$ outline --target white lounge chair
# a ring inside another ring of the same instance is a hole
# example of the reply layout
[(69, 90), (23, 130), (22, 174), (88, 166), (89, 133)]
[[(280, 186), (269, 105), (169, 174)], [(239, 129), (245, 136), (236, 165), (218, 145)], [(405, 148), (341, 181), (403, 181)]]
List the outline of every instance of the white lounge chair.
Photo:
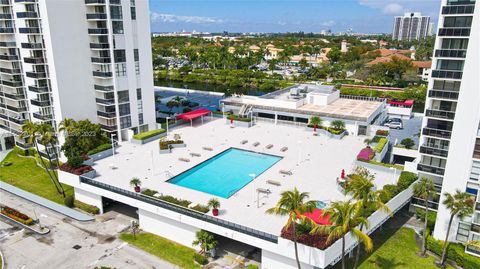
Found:
[(290, 171), (288, 170), (280, 170), (280, 172), (279, 170), (280, 174), (289, 175), (290, 176), (294, 174)]
[(201, 149), (208, 151), (213, 151), (213, 148), (209, 147), (204, 147)]
[(257, 142), (253, 143), (253, 146), (256, 147), (260, 145), (260, 142)]
[(282, 152), (286, 152), (288, 149), (288, 147), (283, 147), (279, 150)]
[(281, 186), (281, 183), (277, 181), (271, 180), (267, 180), (266, 183), (272, 185), (277, 186)]
[(190, 159), (186, 158), (180, 158), (177, 160), (184, 162), (190, 162)]
[(190, 156), (193, 157), (201, 157), (201, 154), (197, 153), (192, 153), (194, 152), (190, 153)]
[(244, 145), (249, 142), (248, 141), (248, 140), (243, 140), (239, 143), (241, 144)]

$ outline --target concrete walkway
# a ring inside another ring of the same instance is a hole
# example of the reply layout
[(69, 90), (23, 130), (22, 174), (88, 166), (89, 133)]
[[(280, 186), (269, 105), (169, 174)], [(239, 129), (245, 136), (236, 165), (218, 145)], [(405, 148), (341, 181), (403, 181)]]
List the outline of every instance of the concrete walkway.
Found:
[(40, 205), (64, 215), (78, 221), (93, 221), (95, 217), (80, 212), (76, 210), (66, 207), (36, 195), (25, 191), (4, 182), (0, 182), (0, 189), (2, 189), (13, 194)]

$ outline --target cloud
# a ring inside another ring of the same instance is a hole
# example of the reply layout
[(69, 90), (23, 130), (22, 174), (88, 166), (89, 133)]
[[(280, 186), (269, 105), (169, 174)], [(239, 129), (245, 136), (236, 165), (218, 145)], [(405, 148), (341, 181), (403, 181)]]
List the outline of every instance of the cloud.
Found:
[(382, 11), (384, 15), (399, 15), (403, 14), (405, 10), (403, 6), (399, 4), (395, 3), (390, 3), (385, 6)]
[(331, 27), (335, 25), (336, 23), (335, 21), (331, 20), (327, 21), (325, 21), (321, 23), (321, 25), (327, 27)]
[(368, 7), (381, 10), (383, 14), (388, 15), (399, 15), (403, 14), (406, 10), (427, 12), (431, 12), (433, 7), (432, 2), (435, 2), (435, 0), (357, 0), (359, 4)]
[(172, 23), (176, 23), (181, 22), (181, 23), (202, 24), (219, 24), (224, 22), (224, 20), (212, 17), (190, 16), (186, 16), (170, 14), (166, 14), (154, 12), (151, 12), (150, 17), (151, 15), (151, 21), (154, 22)]

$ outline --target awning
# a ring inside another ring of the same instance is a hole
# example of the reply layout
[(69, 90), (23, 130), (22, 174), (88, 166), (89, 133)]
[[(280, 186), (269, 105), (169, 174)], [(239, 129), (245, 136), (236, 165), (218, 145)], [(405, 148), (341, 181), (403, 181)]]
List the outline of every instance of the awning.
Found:
[(388, 104), (393, 105), (409, 107), (413, 106), (414, 102), (414, 100), (407, 100), (403, 102), (399, 102), (393, 101), (388, 102)]
[(177, 119), (190, 120), (190, 121), (208, 114), (212, 113), (213, 112), (209, 110), (204, 108), (199, 108), (199, 109), (185, 113), (181, 114), (176, 116)]
[(316, 223), (320, 225), (331, 225), (332, 223), (331, 219), (330, 221), (329, 215), (323, 216), (323, 210), (318, 208), (309, 213), (308, 212), (303, 214), (305, 217), (309, 218)]

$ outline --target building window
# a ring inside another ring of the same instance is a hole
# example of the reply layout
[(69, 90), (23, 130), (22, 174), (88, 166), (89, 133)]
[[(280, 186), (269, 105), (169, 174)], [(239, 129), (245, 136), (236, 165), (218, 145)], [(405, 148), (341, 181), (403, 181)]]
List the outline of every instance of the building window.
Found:
[(437, 65), (437, 69), (442, 70), (446, 70), (463, 71), (464, 61), (462, 60), (438, 60)]
[(130, 128), (132, 125), (131, 121), (131, 117), (129, 116), (125, 117), (121, 117), (120, 120), (120, 127), (121, 129)]
[(463, 242), (467, 242), (469, 234), (470, 229), (470, 225), (469, 225), (465, 223), (459, 223), (458, 229), (456, 237), (456, 240)]
[(134, 49), (134, 61), (139, 61), (139, 50), (138, 49)]
[(114, 49), (114, 61), (115, 63), (126, 62), (126, 54), (125, 50), (120, 49), (116, 49), (115, 51)]
[(140, 73), (140, 64), (137, 60), (137, 62), (135, 62), (135, 69), (136, 75), (139, 75)]
[(433, 89), (439, 90), (454, 91), (459, 91), (460, 89), (461, 82), (459, 81), (454, 81), (438, 80), (434, 80)]
[(123, 26), (123, 22), (121, 21), (112, 21), (112, 26), (113, 34), (124, 34)]
[(475, 144), (473, 155), (473, 158), (480, 159), (480, 139), (477, 138)]
[(134, 7), (130, 7), (131, 19), (132, 20), (136, 20), (136, 8)]
[(114, 20), (122, 20), (122, 7), (120, 6), (110, 6), (111, 19)]
[(122, 116), (129, 115), (130, 113), (130, 104), (128, 103), (126, 104), (120, 104), (119, 107), (119, 115)]
[(118, 91), (117, 95), (118, 101), (118, 103), (124, 103), (129, 102), (129, 91), (127, 90), (123, 90), (125, 91)]
[(143, 102), (140, 100), (138, 100), (137, 104), (137, 108), (139, 113), (143, 113)]
[(115, 68), (116, 76), (118, 77), (122, 77), (127, 75), (127, 71), (126, 64), (124, 63), (118, 63), (120, 64), (115, 64)]
[(139, 115), (138, 113), (139, 125), (143, 125), (144, 124), (143, 113), (140, 113)]
[(142, 93), (141, 88), (137, 88), (136, 91), (137, 96), (137, 100), (141, 100), (142, 98)]
[(473, 16), (456, 16), (454, 17), (445, 17), (444, 22), (444, 27), (471, 27), (472, 21)]

